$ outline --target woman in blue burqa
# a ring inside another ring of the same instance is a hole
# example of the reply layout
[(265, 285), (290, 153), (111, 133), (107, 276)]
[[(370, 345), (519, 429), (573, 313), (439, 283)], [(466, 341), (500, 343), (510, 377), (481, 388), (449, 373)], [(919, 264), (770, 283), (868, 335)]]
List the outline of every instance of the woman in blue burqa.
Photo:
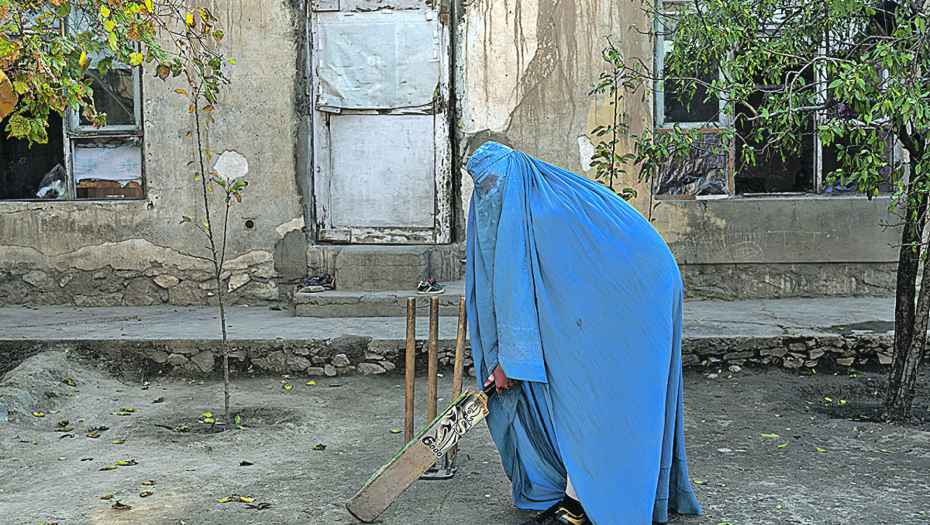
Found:
[(495, 380), (497, 394), (491, 396), (487, 421), (512, 487), (512, 498), (518, 508), (546, 510), (523, 525), (638, 525), (667, 522), (669, 508), (686, 515), (702, 513), (689, 484), (684, 445), (682, 402), (681, 339), (683, 287), (677, 264), (660, 235), (637, 210), (602, 185), (497, 143), (488, 142), (472, 155), (466, 168), (474, 180), (467, 230), (466, 294), (471, 343), (478, 378)]

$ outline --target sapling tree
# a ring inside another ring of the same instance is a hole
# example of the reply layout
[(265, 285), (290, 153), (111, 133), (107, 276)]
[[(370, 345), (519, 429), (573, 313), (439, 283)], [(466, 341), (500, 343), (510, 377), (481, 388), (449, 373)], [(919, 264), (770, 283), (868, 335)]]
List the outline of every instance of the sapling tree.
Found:
[[(218, 97), (228, 81), (223, 69), (236, 60), (225, 56), (217, 49), (225, 34), (217, 26), (217, 19), (207, 7), (193, 8), (181, 0), (51, 0), (47, 1), (0, 0), (0, 116), (10, 137), (41, 143), (47, 142), (47, 120), (52, 111), (64, 117), (67, 110), (78, 112), (96, 127), (105, 126), (107, 115), (96, 110), (93, 83), (94, 75), (103, 75), (116, 63), (137, 67), (146, 66), (158, 79), (183, 82), (174, 92), (186, 99), (191, 126), (187, 136), (193, 142), (195, 158), (190, 161), (203, 208), (203, 219), (181, 218), (181, 223), (194, 223), (207, 238), (208, 256), (192, 255), (210, 262), (215, 277), (222, 335), (226, 424), (230, 424), (228, 346), (226, 316), (222, 283), (227, 244), (227, 225), (230, 207), (240, 202), (248, 182), (222, 177), (210, 168), (215, 151), (207, 148), (205, 136), (214, 120), (212, 113)], [(219, 195), (221, 208), (219, 214), (211, 206), (211, 195)], [(217, 228), (212, 219), (218, 219), (223, 227)]]
[[(720, 149), (737, 146), (741, 162), (750, 165), (765, 156), (779, 155), (784, 158), (798, 155), (801, 143), (813, 135), (836, 154), (838, 168), (823, 175), (827, 185), (848, 187), (871, 198), (886, 190), (892, 195), (889, 210), (901, 230), (897, 273), (894, 354), (882, 418), (899, 422), (909, 417), (918, 369), (923, 355), (930, 312), (930, 270), (924, 268), (917, 296), (918, 263), (928, 257), (924, 238), (930, 194), (930, 158), (925, 137), (930, 125), (930, 36), (928, 30), (929, 7), (922, 1), (820, 0), (812, 3), (789, 0), (692, 0), (674, 3), (642, 4), (656, 26), (640, 29), (652, 36), (662, 35), (675, 42), (664, 56), (664, 71), (652, 71), (650, 57), (627, 57), (622, 76), (640, 88), (664, 90), (665, 96), (677, 96), (688, 105), (720, 99), (720, 111), (707, 121), (735, 123), (723, 133)], [(654, 176), (656, 167), (670, 157), (700, 146), (695, 134), (678, 127), (658, 133), (651, 128), (637, 139), (637, 159), (646, 177)], [(903, 157), (893, 155), (897, 143), (906, 152)]]

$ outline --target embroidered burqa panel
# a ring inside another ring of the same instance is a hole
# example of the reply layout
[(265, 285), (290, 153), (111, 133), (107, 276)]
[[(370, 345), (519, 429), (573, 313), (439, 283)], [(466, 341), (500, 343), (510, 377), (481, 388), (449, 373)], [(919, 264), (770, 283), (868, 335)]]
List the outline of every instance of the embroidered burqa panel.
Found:
[(521, 381), (518, 386), (490, 398), (488, 424), (513, 488), (513, 501), (521, 509), (545, 509), (563, 497), (568, 475), (594, 525), (637, 525), (668, 521), (668, 508), (693, 515), (702, 512), (690, 486), (684, 448), (681, 369), (682, 283), (678, 267), (663, 238), (637, 210), (600, 184), (497, 143), (488, 142), (471, 156), (466, 168), (476, 183), (467, 220), (466, 295), (471, 344), (479, 383), (500, 363), (508, 377)]

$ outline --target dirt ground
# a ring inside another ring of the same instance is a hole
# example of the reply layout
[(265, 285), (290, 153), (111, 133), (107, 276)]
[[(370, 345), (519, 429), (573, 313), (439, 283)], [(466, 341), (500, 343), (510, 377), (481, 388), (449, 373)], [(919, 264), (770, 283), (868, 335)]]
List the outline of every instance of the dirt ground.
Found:
[[(403, 406), (403, 375), (325, 379), (266, 377), (234, 380), (230, 400), (244, 427), (218, 432), (202, 420), (207, 411), (219, 416), (223, 406), (222, 382), (177, 378), (142, 378), (111, 373), (104, 364), (57, 351), (32, 357), (0, 380), (0, 400), (8, 409), (0, 417), (0, 524), (243, 524), (356, 523), (343, 504), (402, 444)], [(877, 371), (798, 373), (774, 369), (722, 371), (693, 368), (685, 371), (685, 407), (687, 450), (694, 490), (705, 511), (703, 517), (671, 515), (671, 525), (857, 524), (930, 524), (930, 383), (925, 371), (914, 412), (918, 419), (908, 426), (892, 426), (869, 420), (878, 408), (886, 379)], [(533, 515), (511, 505), (508, 483), (487, 430), (482, 425), (465, 438), (461, 446), (457, 474), (449, 481), (417, 481), (378, 521), (389, 525), (518, 525)], [(260, 511), (243, 503), (217, 501), (234, 493), (274, 505)], [(440, 380), (440, 392), (451, 391), (450, 372)], [(418, 412), (425, 412), (425, 391), (419, 398)], [(133, 510), (112, 509), (117, 499)], [(73, 430), (57, 431), (63, 418)], [(136, 465), (101, 468), (132, 460)], [(173, 431), (184, 424), (190, 432)]]

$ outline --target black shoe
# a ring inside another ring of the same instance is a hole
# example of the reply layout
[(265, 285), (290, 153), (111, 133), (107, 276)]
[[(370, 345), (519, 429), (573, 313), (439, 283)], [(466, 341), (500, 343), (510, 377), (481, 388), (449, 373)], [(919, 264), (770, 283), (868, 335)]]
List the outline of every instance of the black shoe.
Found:
[(583, 510), (580, 514), (573, 514), (562, 506), (562, 502), (559, 502), (554, 505), (534, 518), (521, 525), (592, 525)]

